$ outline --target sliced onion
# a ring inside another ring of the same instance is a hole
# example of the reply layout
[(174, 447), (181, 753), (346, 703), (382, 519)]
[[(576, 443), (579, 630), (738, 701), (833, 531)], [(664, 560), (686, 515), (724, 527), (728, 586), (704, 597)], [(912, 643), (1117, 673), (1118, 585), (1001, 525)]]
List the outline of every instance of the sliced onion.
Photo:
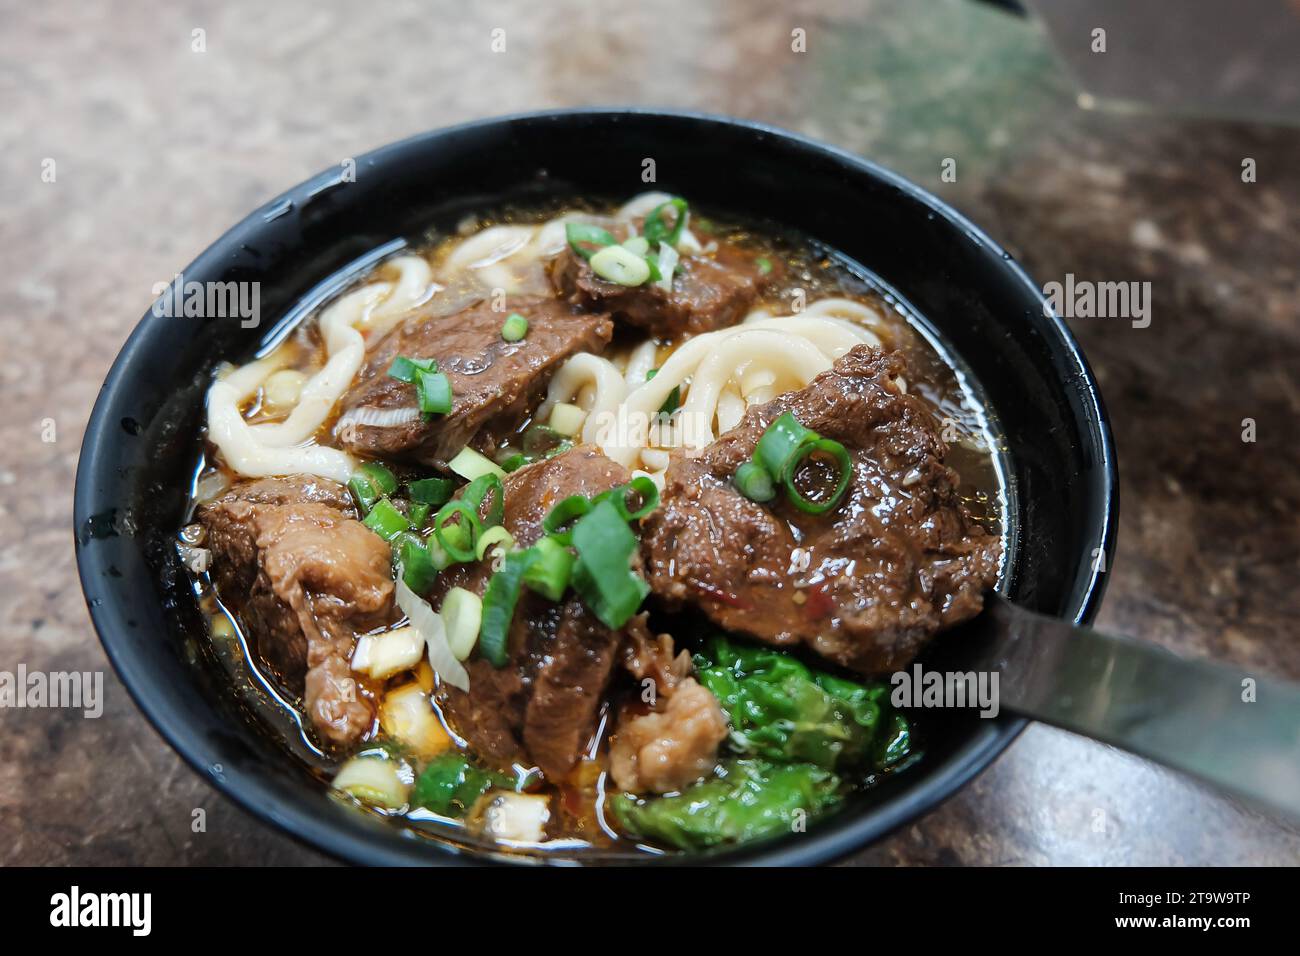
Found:
[(199, 478), (195, 487), (194, 498), (197, 503), (202, 504), (214, 499), (228, 489), (231, 483), (229, 478), (224, 471), (210, 471)]
[(671, 292), (673, 281), (673, 275), (680, 258), (678, 252), (673, 246), (661, 242), (659, 246), (658, 267), (661, 273), (661, 279), (655, 284), (661, 289)]
[(211, 565), (211, 551), (205, 548), (190, 546), (182, 542), (177, 542), (177, 549), (182, 561), (190, 572), (197, 575), (205, 573)]
[(442, 618), (429, 604), (414, 593), (405, 583), (399, 573), (396, 581), (395, 602), (408, 618), (411, 624), (427, 644), (430, 664), (441, 679), (465, 692), (469, 691), (469, 674), (455, 657), (450, 646)]

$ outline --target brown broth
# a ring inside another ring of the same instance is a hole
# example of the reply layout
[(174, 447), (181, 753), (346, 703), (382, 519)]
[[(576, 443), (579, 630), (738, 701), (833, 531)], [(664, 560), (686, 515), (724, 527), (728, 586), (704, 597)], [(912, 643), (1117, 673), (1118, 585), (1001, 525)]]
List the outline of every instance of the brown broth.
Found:
[[(863, 270), (813, 242), (758, 227), (695, 217), (691, 225), (703, 243), (714, 236), (749, 248), (784, 264), (784, 279), (758, 303), (776, 315), (787, 315), (800, 290), (808, 304), (826, 297), (844, 297), (874, 308), (888, 319), (884, 345), (903, 351), (909, 368), (907, 387), (930, 402), (943, 425), (950, 450), (948, 462), (961, 476), (959, 492), (974, 518), (994, 533), (1005, 533), (1006, 496), (997, 434), (970, 383), (944, 349), (934, 332)], [(325, 781), (342, 758), (319, 748), (303, 719), (301, 703), (252, 652), (253, 641), (222, 603), (207, 574), (194, 575), (201, 608), (213, 624), (209, 657), (226, 673), (243, 706), (280, 738), (287, 750)], [(605, 752), (613, 704), (607, 700), (585, 759), (565, 781), (543, 783), (543, 791), (552, 795), (552, 822), (545, 851), (610, 853), (659, 851), (649, 847), (636, 848), (619, 836), (602, 811), (608, 794)], [(454, 234), (432, 234), (411, 250), (430, 261), (435, 273), (468, 235), (494, 224), (541, 222), (562, 210), (609, 211), (605, 207), (573, 206), (508, 210), (466, 222)], [(319, 307), (278, 347), (291, 350), (283, 366), (311, 375), (325, 364), (324, 346), (316, 326)], [(415, 832), (466, 845), (483, 846), (482, 840), (466, 830), (464, 823), (421, 810), (399, 813), (367, 811), (400, 817)], [(485, 296), (468, 281), (448, 284), (428, 309), (434, 314), (451, 314)], [(214, 459), (209, 445), (196, 474), (195, 488), (219, 475), (232, 482), (236, 477)], [(378, 703), (387, 690), (411, 680), (407, 674), (384, 681), (363, 680), (363, 692)], [(263, 410), (261, 390), (243, 410), (250, 421), (273, 421)], [(438, 718), (457, 746), (466, 746), (433, 701)], [(378, 718), (357, 751), (373, 747), (380, 735)], [(392, 268), (381, 263), (363, 281), (391, 277)], [(661, 341), (658, 357), (660, 365), (679, 343)], [(317, 434), (318, 441), (328, 445), (333, 418)], [(524, 846), (507, 852), (537, 852)]]

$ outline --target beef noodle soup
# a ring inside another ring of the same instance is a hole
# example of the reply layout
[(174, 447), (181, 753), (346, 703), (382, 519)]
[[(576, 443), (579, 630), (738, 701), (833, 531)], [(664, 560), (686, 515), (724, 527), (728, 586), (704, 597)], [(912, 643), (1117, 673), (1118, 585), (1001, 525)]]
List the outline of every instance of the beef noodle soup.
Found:
[(937, 633), (977, 614), (1002, 565), (1002, 491), (988, 423), (974, 395), (920, 322), (832, 251), (789, 234), (701, 217), (681, 198), (651, 192), (616, 208), (585, 205), (494, 214), (387, 259), (245, 365), (221, 368), (208, 390), (204, 456), (178, 546), (209, 619), (211, 652), (229, 668), (235, 688), (344, 801), (438, 838), (519, 853), (700, 851), (799, 830), (846, 798), (921, 759), (918, 729), (891, 704), (889, 680)]

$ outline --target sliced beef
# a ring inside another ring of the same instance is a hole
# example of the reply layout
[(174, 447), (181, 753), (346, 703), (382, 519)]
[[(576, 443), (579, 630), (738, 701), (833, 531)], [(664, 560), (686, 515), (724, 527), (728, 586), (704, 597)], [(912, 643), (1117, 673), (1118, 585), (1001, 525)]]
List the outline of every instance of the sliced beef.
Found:
[(675, 686), (670, 695), (660, 700), (654, 710), (639, 715), (624, 712), (610, 747), (610, 771), (616, 785), (623, 791), (666, 793), (683, 789), (710, 773), (717, 764), (717, 749), (728, 734), (727, 720), (715, 695), (691, 677), (685, 677)]
[(594, 274), (589, 262), (568, 247), (549, 265), (552, 283), (563, 298), (582, 307), (612, 314), (615, 320), (647, 330), (656, 337), (671, 338), (723, 328), (739, 322), (774, 277), (779, 266), (766, 259), (766, 272), (760, 262), (760, 255), (719, 240), (715, 251), (681, 258), (670, 292), (650, 282), (632, 288), (607, 281)]
[[(695, 457), (677, 457), (668, 468), (661, 508), (642, 522), (642, 548), (652, 589), (671, 606), (695, 605), (720, 626), (778, 646), (805, 645), (831, 661), (867, 675), (904, 667), (933, 634), (977, 614), (985, 591), (995, 583), (1001, 550), (999, 539), (972, 522), (956, 492), (957, 475), (944, 464), (946, 449), (931, 410), (922, 400), (904, 393), (895, 380), (905, 372), (902, 356), (859, 345), (803, 389), (749, 410), (740, 424)], [(731, 483), (737, 467), (750, 458), (767, 425), (788, 410), (808, 428), (844, 443), (854, 463), (850, 486), (839, 505), (820, 517), (800, 512), (781, 495), (764, 505), (740, 496)]]
[(387, 624), (392, 616), (392, 585), (389, 546), (357, 520), (349, 493), (339, 484), (303, 476), (244, 481), (199, 509), (198, 519), (206, 528), (217, 588), (224, 602), (238, 613), (259, 654), (287, 686), (302, 692), (310, 720), (318, 732), (331, 743), (348, 744), (359, 738), (373, 723), (373, 711), (350, 672), (349, 662), (357, 635)]
[[(562, 780), (578, 760), (593, 734), (605, 691), (620, 658), (624, 631), (611, 631), (592, 616), (575, 596), (554, 604), (526, 590), (520, 596), (509, 637), (507, 665), (499, 669), (481, 658), (466, 663), (470, 678), (470, 693), (443, 684), (439, 698), (453, 726), (483, 755), (501, 764), (530, 760), (554, 781)], [(569, 495), (593, 496), (630, 480), (626, 470), (590, 447), (580, 446), (553, 458), (532, 464), (506, 476), (504, 523), (519, 547), (528, 547), (542, 536), (542, 521), (553, 506)], [(436, 608), (449, 587), (462, 586), (482, 595), (492, 571), (488, 562), (457, 565), (440, 576), (430, 600)]]
[[(402, 457), (440, 468), (467, 443), (490, 455), (499, 441), (524, 421), (540, 401), (551, 376), (568, 357), (580, 352), (599, 352), (610, 340), (613, 326), (606, 315), (575, 311), (570, 305), (552, 299), (509, 300), (504, 311), (494, 311), (486, 301), (449, 316), (417, 315), (399, 324), (369, 349), (364, 367), (344, 397), (335, 435), (349, 451), (372, 457)], [(439, 370), (449, 375), (453, 397), (451, 413), (426, 420), (417, 413), (416, 387), (386, 375), (395, 356), (437, 360)], [(514, 311), (526, 316), (529, 326), (525, 339), (508, 343), (500, 337), (504, 319)]]

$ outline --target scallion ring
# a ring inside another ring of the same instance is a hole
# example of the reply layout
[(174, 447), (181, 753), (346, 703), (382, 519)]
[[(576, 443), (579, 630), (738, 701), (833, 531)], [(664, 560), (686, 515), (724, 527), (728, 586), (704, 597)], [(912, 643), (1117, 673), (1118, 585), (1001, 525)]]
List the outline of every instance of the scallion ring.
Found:
[[(847, 489), (852, 472), (852, 460), (845, 446), (839, 442), (828, 438), (817, 438), (800, 446), (791, 457), (782, 473), (781, 478), (791, 502), (798, 508), (807, 513), (817, 515), (825, 513), (837, 505)], [(797, 487), (796, 480), (800, 467), (809, 457), (820, 453), (832, 457), (837, 471), (836, 485), (830, 496), (823, 500), (815, 501), (804, 496)]]
[(523, 576), (523, 582), (530, 589), (553, 602), (560, 601), (569, 584), (575, 559), (571, 551), (550, 535), (539, 539), (529, 550), (536, 555), (536, 560), (528, 567)]
[(416, 377), (416, 384), (417, 403), (421, 412), (427, 415), (450, 413), (452, 406), (452, 392), (450, 380), (447, 375), (441, 372), (433, 372), (419, 371)]
[[(654, 208), (647, 216), (644, 223), (643, 234), (652, 247), (662, 242), (675, 247), (680, 239), (688, 218), (688, 204), (683, 198), (676, 197)], [(670, 209), (676, 212), (675, 222), (670, 227), (665, 220), (665, 215)]]
[(787, 411), (769, 425), (758, 442), (753, 456), (755, 461), (768, 471), (774, 480), (780, 480), (786, 466), (794, 454), (801, 446), (818, 438), (817, 433), (799, 423), (792, 413)]
[(615, 245), (617, 241), (611, 233), (600, 227), (585, 223), (572, 222), (565, 224), (566, 240), (573, 251), (584, 259), (591, 259), (594, 253), (600, 248)]
[(409, 481), (408, 486), (409, 496), (412, 501), (437, 506), (441, 505), (451, 498), (456, 486), (452, 480), (438, 477), (433, 477)]
[(483, 596), (481, 626), (478, 646), (480, 654), (496, 668), (504, 667), (508, 659), (508, 638), (511, 623), (525, 573), (538, 558), (532, 548), (525, 551), (511, 551), (506, 554), (501, 569), (492, 575)]
[(635, 287), (644, 284), (651, 276), (651, 265), (643, 258), (620, 246), (612, 245), (601, 249), (592, 255), (590, 262), (593, 272), (601, 278), (613, 283), (629, 287)]
[(392, 362), (387, 372), (388, 376), (396, 380), (413, 385), (421, 372), (437, 372), (437, 362), (433, 359), (415, 359), (398, 355)]
[(559, 544), (568, 545), (572, 539), (572, 529), (564, 529), (567, 524), (588, 514), (594, 507), (590, 499), (580, 495), (574, 495), (566, 498), (553, 507), (543, 520), (543, 530), (554, 537)]
[[(459, 562), (468, 562), (476, 559), (475, 544), (482, 527), (477, 511), (462, 499), (456, 499), (446, 503), (439, 511), (434, 521), (434, 535), (439, 544), (452, 559)], [(462, 520), (453, 526), (448, 523), (458, 514)]]
[[(610, 493), (609, 498), (625, 521), (632, 521), (641, 519), (653, 512), (659, 505), (659, 490), (653, 480), (647, 476), (643, 475), (632, 479), (629, 483), (615, 489)], [(628, 507), (627, 500), (629, 493), (636, 495), (640, 503), (636, 510), (632, 510)]]
[(466, 487), (462, 500), (477, 513), (486, 497), (492, 496), (487, 516), (481, 519), (481, 527), (492, 527), (500, 524), (504, 516), (504, 489), (500, 477), (493, 473), (487, 473), (476, 478)]
[(743, 463), (737, 470), (733, 478), (733, 484), (740, 493), (750, 500), (762, 503), (772, 500), (776, 494), (776, 487), (771, 476), (764, 467), (752, 460)]
[(501, 335), (504, 341), (513, 343), (524, 339), (528, 331), (528, 320), (522, 315), (516, 312), (509, 315), (502, 326)]

